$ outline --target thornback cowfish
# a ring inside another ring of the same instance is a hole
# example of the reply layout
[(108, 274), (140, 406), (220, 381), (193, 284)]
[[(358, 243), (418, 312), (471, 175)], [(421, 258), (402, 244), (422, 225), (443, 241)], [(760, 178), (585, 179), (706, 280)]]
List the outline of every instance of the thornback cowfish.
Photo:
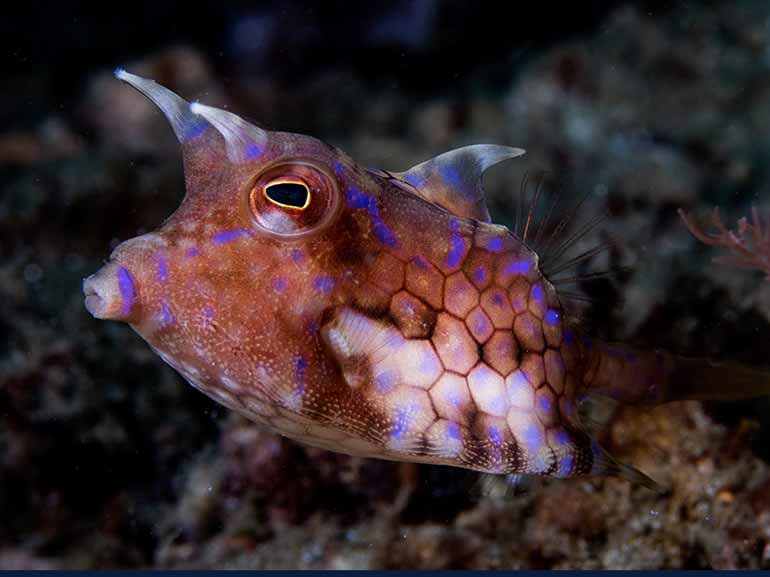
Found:
[(606, 396), (624, 403), (653, 405), (671, 400), (752, 396), (770, 392), (770, 378), (762, 372), (589, 339), (571, 313), (523, 233), (491, 223), (481, 184), (482, 173), (494, 164), (523, 155), (523, 149), (494, 145), (472, 145), (447, 152), (401, 173), (363, 168), (341, 150), (309, 136), (264, 130), (225, 110), (187, 101), (156, 83), (119, 69), (115, 75), (144, 94), (163, 111), (181, 144), (187, 193), (178, 209), (156, 231), (122, 242), (98, 272), (84, 280), (85, 305), (95, 318), (127, 322), (159, 356), (205, 395), (271, 430), (308, 445), (358, 456), (455, 466), (493, 474), (537, 474), (563, 478), (585, 475), (618, 475), (654, 488), (656, 483), (629, 465), (621, 464), (600, 447), (578, 415), (577, 403), (588, 395)]

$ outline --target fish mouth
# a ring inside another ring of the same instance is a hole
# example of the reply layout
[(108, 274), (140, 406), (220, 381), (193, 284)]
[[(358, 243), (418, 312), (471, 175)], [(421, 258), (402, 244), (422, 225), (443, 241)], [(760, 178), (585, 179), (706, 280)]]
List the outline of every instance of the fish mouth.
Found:
[(110, 261), (94, 274), (83, 280), (84, 303), (87, 310), (96, 318), (106, 320), (126, 321), (134, 311), (136, 303), (136, 291), (132, 275), (126, 268), (114, 261)]

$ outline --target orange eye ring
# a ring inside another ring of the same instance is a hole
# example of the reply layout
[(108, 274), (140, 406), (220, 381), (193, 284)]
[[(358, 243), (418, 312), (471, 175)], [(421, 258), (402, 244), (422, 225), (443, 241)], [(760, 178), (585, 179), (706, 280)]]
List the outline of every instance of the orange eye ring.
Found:
[(244, 208), (248, 213), (254, 228), (261, 233), (278, 238), (300, 238), (319, 233), (335, 221), (342, 207), (338, 181), (328, 167), (305, 159), (286, 159), (267, 166), (259, 173), (254, 176), (244, 193)]
[[(297, 178), (280, 178), (264, 185), (262, 189), (263, 194), (268, 201), (273, 204), (284, 209), (298, 211), (304, 211), (311, 204), (312, 196), (309, 186), (303, 181)], [(296, 191), (282, 191), (284, 194), (275, 194), (271, 196), (269, 189), (276, 187), (281, 187), (281, 185), (290, 185), (284, 188), (294, 187), (298, 186), (304, 188), (304, 201), (300, 203), (289, 204), (278, 199), (282, 198), (285, 200), (294, 200), (296, 196)]]

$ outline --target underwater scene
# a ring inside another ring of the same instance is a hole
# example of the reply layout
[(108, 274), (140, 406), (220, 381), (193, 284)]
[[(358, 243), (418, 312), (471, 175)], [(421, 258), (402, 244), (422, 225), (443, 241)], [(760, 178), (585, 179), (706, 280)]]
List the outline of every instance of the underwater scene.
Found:
[(356, 3), (289, 0), (200, 6), (140, 1), (128, 6), (14, 6), (0, 22), (4, 79), (0, 103), (0, 569), (770, 569), (770, 5), (766, 2), (617, 2), (508, 4), (431, 0)]

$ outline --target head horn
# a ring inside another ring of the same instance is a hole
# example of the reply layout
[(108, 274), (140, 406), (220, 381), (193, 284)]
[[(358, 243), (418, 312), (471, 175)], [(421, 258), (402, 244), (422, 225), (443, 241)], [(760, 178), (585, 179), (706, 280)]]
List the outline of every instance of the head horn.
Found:
[(168, 120), (180, 142), (184, 142), (202, 133), (208, 125), (204, 119), (197, 116), (190, 111), (189, 103), (173, 92), (152, 80), (135, 75), (119, 68), (114, 71), (115, 77), (127, 83), (146, 96), (161, 110)]
[(208, 106), (195, 102), (189, 107), (192, 114), (202, 118), (209, 122), (224, 138), (226, 145), (227, 155), (231, 162), (237, 163), (250, 161), (261, 155), (264, 150), (267, 139), (267, 132), (255, 126), (236, 115), (224, 110)]

